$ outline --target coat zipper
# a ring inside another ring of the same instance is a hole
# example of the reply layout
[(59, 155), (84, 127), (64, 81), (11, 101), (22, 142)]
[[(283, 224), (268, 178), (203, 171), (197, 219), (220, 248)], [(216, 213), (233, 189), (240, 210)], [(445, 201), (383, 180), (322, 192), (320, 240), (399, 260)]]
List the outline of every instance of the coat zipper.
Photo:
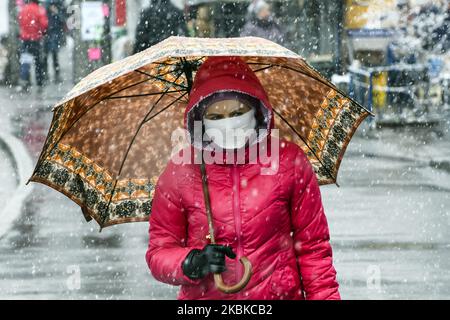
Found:
[(237, 250), (236, 255), (237, 253), (236, 264), (236, 275), (237, 281), (240, 281), (243, 273), (242, 266), (239, 260), (243, 255), (241, 240), (241, 223), (240, 200), (240, 182), (239, 171), (238, 167), (235, 163), (232, 168), (233, 193), (233, 210), (235, 222), (235, 228), (237, 239)]

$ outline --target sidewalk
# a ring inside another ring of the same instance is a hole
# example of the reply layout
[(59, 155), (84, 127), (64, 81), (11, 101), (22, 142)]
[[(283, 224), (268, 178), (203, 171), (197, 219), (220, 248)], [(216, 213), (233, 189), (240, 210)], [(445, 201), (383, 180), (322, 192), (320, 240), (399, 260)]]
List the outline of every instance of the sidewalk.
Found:
[[(33, 170), (36, 161), (46, 137), (52, 116), (51, 110), (54, 104), (73, 86), (71, 78), (71, 65), (63, 62), (70, 58), (69, 48), (64, 48), (60, 54), (63, 82), (59, 84), (49, 83), (40, 95), (34, 86), (30, 93), (19, 93), (13, 88), (0, 86), (0, 126), (0, 163), (2, 187), (0, 189), (0, 218), (2, 222), (0, 226), (0, 238), (11, 228), (15, 220), (21, 215), (23, 204), (33, 189), (33, 184), (25, 185)], [(50, 69), (50, 81), (54, 78)]]
[(13, 164), (11, 160), (11, 156), (7, 150), (6, 151), (2, 140), (0, 140), (0, 181), (3, 181), (0, 185), (0, 208), (4, 207), (11, 195), (13, 190), (11, 187), (17, 187), (17, 181)]

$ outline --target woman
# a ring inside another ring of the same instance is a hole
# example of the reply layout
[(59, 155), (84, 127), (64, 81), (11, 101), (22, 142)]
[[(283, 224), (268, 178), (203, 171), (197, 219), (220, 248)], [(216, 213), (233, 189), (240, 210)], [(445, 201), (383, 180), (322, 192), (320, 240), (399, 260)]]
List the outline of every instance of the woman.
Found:
[[(186, 163), (178, 164), (171, 160), (160, 177), (155, 191), (150, 219), (150, 239), (146, 259), (153, 276), (160, 281), (181, 287), (178, 299), (340, 299), (335, 269), (332, 264), (332, 254), (327, 223), (316, 178), (308, 159), (297, 145), (286, 141), (279, 141), (279, 166), (274, 174), (261, 174), (264, 165), (248, 150), (253, 146), (267, 142), (274, 125), (272, 108), (265, 92), (256, 76), (244, 61), (237, 57), (209, 57), (197, 72), (185, 113), (185, 126), (191, 137), (191, 149), (202, 149), (205, 156), (223, 148), (227, 151), (244, 150), (244, 163), (237, 163), (238, 157), (213, 157), (224, 162), (206, 164), (206, 170), (217, 246), (209, 244), (208, 227), (202, 188), (201, 172), (198, 163)], [(221, 273), (225, 283), (234, 284), (241, 279), (243, 271), (238, 259), (245, 255), (253, 265), (253, 274), (247, 286), (240, 293), (226, 294), (216, 290), (212, 273)], [(195, 121), (202, 121), (206, 139), (199, 140), (194, 131)], [(260, 129), (258, 135), (247, 134), (248, 129)]]

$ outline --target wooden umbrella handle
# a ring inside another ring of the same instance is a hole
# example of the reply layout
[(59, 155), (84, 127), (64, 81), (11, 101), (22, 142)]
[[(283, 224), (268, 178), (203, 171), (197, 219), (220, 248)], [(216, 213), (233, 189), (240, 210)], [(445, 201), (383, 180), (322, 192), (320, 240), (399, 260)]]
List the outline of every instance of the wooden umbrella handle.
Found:
[(244, 256), (240, 258), (240, 262), (244, 268), (244, 272), (243, 276), (239, 282), (233, 285), (229, 285), (225, 284), (220, 273), (215, 273), (214, 278), (215, 284), (218, 290), (225, 293), (229, 294), (236, 293), (243, 289), (249, 282), (252, 275), (252, 267), (251, 263), (247, 257)]

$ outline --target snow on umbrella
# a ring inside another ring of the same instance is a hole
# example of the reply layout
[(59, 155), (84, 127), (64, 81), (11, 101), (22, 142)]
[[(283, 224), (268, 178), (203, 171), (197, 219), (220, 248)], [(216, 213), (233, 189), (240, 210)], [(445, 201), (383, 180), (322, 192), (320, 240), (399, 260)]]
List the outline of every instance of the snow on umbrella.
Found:
[(102, 227), (129, 222), (148, 221), (156, 181), (170, 157), (172, 150), (171, 134), (174, 130), (183, 127), (183, 117), (192, 80), (196, 70), (208, 56), (241, 56), (254, 71), (267, 92), (275, 114), (275, 127), (280, 130), (280, 137), (296, 143), (304, 150), (314, 169), (320, 184), (335, 183), (340, 163), (346, 148), (355, 130), (370, 112), (348, 97), (307, 63), (303, 58), (291, 51), (268, 40), (254, 37), (219, 39), (171, 37), (150, 48), (111, 64), (101, 67), (85, 77), (53, 108), (53, 118), (46, 141), (30, 181), (43, 183), (61, 192), (81, 206), (83, 214), (88, 221), (94, 219)]

